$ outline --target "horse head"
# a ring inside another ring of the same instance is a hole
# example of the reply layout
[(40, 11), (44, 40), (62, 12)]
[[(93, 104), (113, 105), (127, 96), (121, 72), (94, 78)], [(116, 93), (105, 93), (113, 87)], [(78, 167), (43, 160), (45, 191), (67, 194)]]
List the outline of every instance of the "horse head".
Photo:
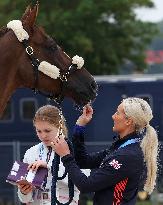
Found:
[[(96, 96), (97, 88), (96, 82), (92, 76), (83, 66), (83, 59), (77, 56), (72, 59), (66, 54), (56, 42), (56, 41), (46, 34), (42, 27), (35, 25), (35, 23), (38, 12), (39, 5), (37, 3), (34, 7), (28, 6), (26, 10), (21, 19), (22, 26), (23, 30), (19, 32), (17, 28), (15, 28), (15, 32), (13, 33), (14, 30), (11, 25), (7, 27), (11, 29), (8, 33), (8, 39), (12, 45), (12, 38), (15, 49), (13, 53), (13, 58), (17, 60), (14, 61), (16, 69), (16, 80), (18, 87), (25, 87), (34, 88), (43, 92), (50, 93), (50, 95), (59, 96), (63, 97), (64, 96), (69, 97), (75, 101), (79, 105), (84, 105), (90, 101), (94, 100)], [(21, 39), (24, 31), (25, 33), (25, 39)], [(17, 37), (15, 33), (17, 33)], [(17, 39), (19, 35), (19, 39)]]

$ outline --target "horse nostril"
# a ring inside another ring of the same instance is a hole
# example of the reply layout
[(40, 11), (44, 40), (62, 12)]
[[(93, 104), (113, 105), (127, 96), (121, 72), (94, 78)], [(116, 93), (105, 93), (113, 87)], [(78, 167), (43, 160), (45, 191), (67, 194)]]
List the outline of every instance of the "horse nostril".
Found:
[(94, 81), (91, 83), (91, 87), (93, 91), (97, 91), (98, 87), (97, 83), (95, 82), (97, 81)]

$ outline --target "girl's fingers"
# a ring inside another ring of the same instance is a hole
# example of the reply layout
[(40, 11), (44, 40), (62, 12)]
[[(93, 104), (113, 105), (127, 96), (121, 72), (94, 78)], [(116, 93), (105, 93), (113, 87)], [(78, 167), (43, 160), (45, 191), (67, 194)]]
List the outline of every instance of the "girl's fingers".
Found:
[(28, 191), (32, 190), (33, 186), (32, 188), (32, 185), (20, 185), (18, 186), (21, 191), (24, 192), (30, 192)]
[(38, 167), (39, 166), (40, 166), (38, 162), (34, 162), (34, 163), (28, 166), (28, 170), (31, 169), (32, 171), (36, 171)]
[(36, 172), (37, 170), (40, 166), (40, 164), (36, 164), (35, 169)]
[(30, 164), (27, 169), (29, 170), (29, 168), (30, 170), (33, 164)]
[(36, 166), (35, 163), (31, 166), (30, 170), (31, 169), (33, 171), (34, 171)]

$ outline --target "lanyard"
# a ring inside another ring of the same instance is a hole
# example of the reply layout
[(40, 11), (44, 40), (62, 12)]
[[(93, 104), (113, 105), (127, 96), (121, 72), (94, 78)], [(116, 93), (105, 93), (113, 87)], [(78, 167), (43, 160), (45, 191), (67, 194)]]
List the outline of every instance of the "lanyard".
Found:
[(48, 165), (48, 163), (49, 162), (51, 155), (52, 151), (52, 147), (49, 147), (48, 150), (46, 161)]
[[(43, 160), (44, 156), (44, 154), (45, 148), (43, 144), (41, 144), (39, 150), (39, 159), (42, 160)], [(50, 147), (48, 148), (47, 146), (48, 150), (46, 158), (46, 162), (48, 166), (48, 162), (50, 161), (51, 154), (52, 152), (52, 148)], [(46, 187), (47, 181), (47, 178), (46, 178), (42, 186), (45, 190)], [(47, 176), (48, 178), (48, 175)]]
[(128, 145), (133, 144), (140, 141), (140, 138), (134, 138), (136, 139), (131, 139), (122, 144), (118, 149), (122, 148)]
[[(44, 156), (44, 149), (45, 149), (43, 144), (42, 143), (39, 149), (39, 159), (42, 160), (43, 160)], [(49, 161), (51, 156), (52, 150), (51, 146), (50, 148), (49, 146), (46, 159), (47, 165)]]

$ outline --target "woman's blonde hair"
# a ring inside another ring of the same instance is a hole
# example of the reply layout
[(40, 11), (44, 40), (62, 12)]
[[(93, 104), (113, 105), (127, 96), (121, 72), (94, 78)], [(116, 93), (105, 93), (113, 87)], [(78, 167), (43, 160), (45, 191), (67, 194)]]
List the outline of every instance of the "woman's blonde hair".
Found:
[(156, 184), (157, 171), (158, 167), (158, 162), (157, 164), (158, 156), (158, 139), (156, 130), (152, 127), (149, 123), (153, 116), (151, 108), (148, 103), (144, 100), (140, 98), (136, 98), (132, 97), (131, 98), (127, 98), (123, 100), (123, 104), (124, 110), (126, 116), (132, 118), (135, 125), (135, 128), (137, 132), (142, 132), (142, 134), (145, 128), (147, 130), (146, 131), (140, 144), (141, 147), (144, 155), (144, 160), (146, 164), (147, 168), (147, 178), (144, 186), (144, 190), (150, 194), (151, 194)]
[(41, 107), (40, 107), (35, 114), (35, 115), (33, 119), (33, 124), (36, 125), (34, 124), (38, 121), (45, 121), (57, 127), (58, 129), (60, 125), (59, 122), (61, 119), (62, 125), (63, 133), (66, 138), (67, 138), (68, 132), (67, 127), (66, 125), (64, 116), (62, 114), (62, 121), (59, 114), (59, 109), (57, 107), (50, 105), (46, 105)]

